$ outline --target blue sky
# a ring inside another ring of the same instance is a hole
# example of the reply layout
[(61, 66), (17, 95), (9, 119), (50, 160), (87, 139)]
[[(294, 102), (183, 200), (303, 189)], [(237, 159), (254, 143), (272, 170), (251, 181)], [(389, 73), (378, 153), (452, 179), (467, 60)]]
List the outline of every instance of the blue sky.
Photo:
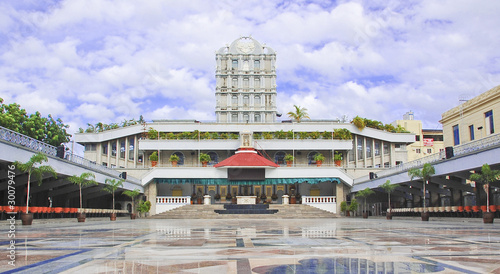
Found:
[(30, 113), (40, 110), (45, 116), (51, 114), (69, 124), (71, 134), (87, 124), (120, 122), (143, 115), (145, 119), (193, 119), (208, 121), (215, 119), (215, 51), (240, 37), (249, 35), (277, 51), (278, 110), (282, 113), (290, 112), (295, 104), (307, 108), (311, 119), (334, 119), (346, 115), (351, 118), (358, 115), (388, 123), (401, 118), (405, 112), (413, 110), (416, 119), (422, 120), (425, 128), (440, 128), (439, 121), (443, 112), (459, 104), (459, 98), (470, 98), (500, 84), (500, 38), (498, 34), (500, 1), (265, 1), (243, 0), (214, 1), (194, 0), (187, 1), (161, 0), (138, 1), (111, 0), (32, 1), (0, 1), (0, 96), (8, 103), (17, 102)]

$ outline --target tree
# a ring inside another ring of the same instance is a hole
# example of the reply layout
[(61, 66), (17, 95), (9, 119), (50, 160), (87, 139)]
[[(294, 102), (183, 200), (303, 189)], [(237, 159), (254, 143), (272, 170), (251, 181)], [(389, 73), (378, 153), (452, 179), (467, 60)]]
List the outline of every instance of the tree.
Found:
[(367, 187), (367, 188), (364, 189), (360, 191), (358, 191), (356, 195), (363, 198), (364, 200), (364, 207), (363, 209), (365, 213), (366, 211), (366, 201), (367, 197), (375, 193), (374, 191)]
[(489, 205), (489, 189), (490, 183), (491, 183), (497, 180), (497, 179), (500, 175), (500, 170), (491, 170), (490, 166), (488, 164), (484, 164), (481, 169), (481, 173), (474, 173), (470, 175), (469, 180), (475, 181), (477, 183), (483, 184), (485, 191), (487, 195), (487, 212), (490, 212)]
[(426, 212), (426, 183), (427, 185), (431, 178), (435, 173), (435, 169), (431, 164), (427, 163), (425, 164), (424, 164), (422, 169), (412, 169), (408, 171), (408, 175), (410, 176), (410, 180), (412, 180), (416, 177), (421, 179), (423, 182), (423, 204), (424, 212)]
[(294, 104), (295, 112), (291, 111), (287, 113), (289, 117), (300, 123), (302, 120), (303, 119), (308, 118), (306, 119), (310, 119), (309, 115), (308, 117), (307, 109), (305, 108), (300, 107)]
[(389, 214), (391, 211), (391, 207), (390, 194), (399, 186), (395, 184), (391, 184), (391, 181), (389, 180), (387, 180), (384, 184), (380, 185), (388, 194), (388, 200), (389, 206), (388, 205), (389, 212), (388, 210)]
[(85, 172), (78, 176), (74, 175), (69, 177), (68, 180), (69, 181), (79, 186), (80, 206), (80, 208), (83, 208), (82, 203), (82, 187), (93, 185), (97, 185), (98, 184), (95, 180), (95, 176), (93, 173), (89, 172)]
[(132, 200), (132, 213), (134, 213), (135, 201), (135, 197), (139, 195), (140, 194), (140, 190), (138, 189), (136, 189), (132, 191), (131, 190), (127, 190), (123, 192), (123, 194), (129, 196)]
[(28, 173), (28, 177), (26, 205), (26, 213), (29, 213), (29, 204), (30, 190), (30, 186), (31, 176), (35, 177), (38, 181), (38, 185), (41, 185), (43, 178), (44, 174), (48, 173), (57, 178), (57, 175), (55, 171), (51, 166), (45, 165), (40, 165), (44, 162), (48, 162), (48, 159), (46, 155), (39, 152), (31, 157), (30, 160), (25, 163), (22, 163), (17, 161), (13, 162), (17, 169), (24, 173)]
[(20, 105), (14, 103), (9, 105), (4, 104), (2, 98), (0, 98), (0, 126), (4, 127), (11, 130), (28, 136), (37, 140), (54, 146), (58, 146), (63, 143), (68, 142), (71, 135), (66, 132), (66, 130), (69, 126), (64, 124), (61, 119), (55, 119), (50, 115), (47, 117), (43, 117), (38, 111), (34, 114), (28, 115), (25, 109), (21, 109)]
[(105, 185), (103, 189), (104, 190), (112, 194), (112, 202), (113, 202), (112, 207), (113, 211), (115, 208), (115, 198), (114, 194), (119, 187), (123, 187), (123, 184), (124, 180), (110, 179), (106, 179), (105, 181)]

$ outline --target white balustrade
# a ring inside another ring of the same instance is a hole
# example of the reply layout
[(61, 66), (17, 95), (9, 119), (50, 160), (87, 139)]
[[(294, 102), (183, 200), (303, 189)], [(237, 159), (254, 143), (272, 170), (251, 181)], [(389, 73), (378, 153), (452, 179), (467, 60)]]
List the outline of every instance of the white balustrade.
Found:
[(302, 204), (304, 204), (318, 208), (332, 213), (336, 213), (336, 206), (337, 208), (336, 200), (336, 196), (302, 196)]
[(156, 198), (156, 203), (159, 204), (176, 204), (174, 205), (183, 204), (190, 204), (191, 200), (191, 197), (189, 196), (178, 197), (170, 196), (160, 196)]

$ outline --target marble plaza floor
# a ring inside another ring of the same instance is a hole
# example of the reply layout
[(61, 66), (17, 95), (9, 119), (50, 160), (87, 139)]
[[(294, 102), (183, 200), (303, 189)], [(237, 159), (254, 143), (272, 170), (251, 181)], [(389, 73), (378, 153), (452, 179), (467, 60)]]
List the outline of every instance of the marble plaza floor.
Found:
[(84, 223), (78, 223), (74, 220), (35, 220), (32, 226), (15, 225), (15, 267), (8, 263), (12, 260), (7, 256), (12, 248), (8, 236), (9, 223), (2, 221), (0, 272), (9, 273), (500, 273), (500, 219), (494, 224), (483, 224), (481, 219), (435, 219), (424, 223), (418, 218), (395, 218), (391, 221), (375, 217), (368, 219), (350, 218), (289, 220), (163, 220), (119, 218), (115, 223), (105, 219), (91, 219)]

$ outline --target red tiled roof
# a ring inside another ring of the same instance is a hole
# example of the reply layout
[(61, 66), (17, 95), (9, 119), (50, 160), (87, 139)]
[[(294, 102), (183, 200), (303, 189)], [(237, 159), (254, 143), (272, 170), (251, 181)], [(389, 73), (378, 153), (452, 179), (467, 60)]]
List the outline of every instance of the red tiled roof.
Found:
[(278, 167), (280, 166), (258, 154), (255, 149), (239, 149), (236, 154), (220, 162), (213, 166), (217, 168), (220, 167)]

